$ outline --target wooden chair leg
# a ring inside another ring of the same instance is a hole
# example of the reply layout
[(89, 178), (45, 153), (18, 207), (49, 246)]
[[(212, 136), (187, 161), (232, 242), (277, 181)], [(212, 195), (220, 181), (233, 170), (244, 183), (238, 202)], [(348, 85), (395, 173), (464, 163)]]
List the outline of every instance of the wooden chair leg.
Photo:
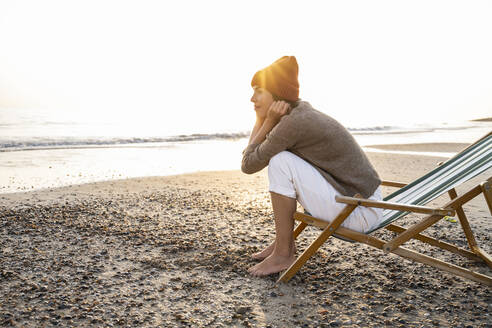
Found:
[(297, 226), (293, 233), (293, 239), (295, 240), (299, 235), (307, 226), (308, 225), (304, 222), (300, 222)]
[[(492, 214), (492, 187), (491, 178), (487, 181), (482, 183), (481, 186), (482, 191), (485, 199), (488, 205), (490, 213)], [(475, 250), (473, 251), (483, 258), (490, 268), (492, 269), (492, 257), (477, 246)]]
[[(456, 207), (456, 212), (460, 221), (462, 227), (468, 242), (469, 246), (473, 253), (477, 254), (480, 258), (484, 260), (488, 266), (492, 269), (492, 257), (478, 246), (477, 242), (472, 231), (468, 220), (461, 206)], [(451, 198), (453, 199), (457, 198), (457, 194), (454, 188), (448, 192)], [(482, 192), (487, 187), (483, 185), (489, 184), (486, 182), (481, 184)], [(484, 193), (486, 192), (491, 193), (489, 185), (489, 190), (484, 192), (483, 192), (486, 200), (488, 196)]]
[[(383, 248), (384, 252), (390, 252), (392, 251), (410, 239), (414, 238), (415, 236), (434, 224), (440, 220), (444, 215), (430, 215), (423, 220), (417, 224), (409, 228), (404, 232), (385, 244)], [(482, 192), (480, 186), (476, 186), (461, 196), (454, 199), (449, 202), (442, 207), (445, 208), (452, 208), (456, 210), (456, 208), (469, 201)]]
[[(411, 260), (435, 267), (435, 268), (478, 282), (482, 283), (488, 286), (492, 286), (492, 277), (457, 266), (453, 264), (442, 261), (408, 249), (401, 247), (397, 247), (392, 253)], [(341, 235), (379, 249), (383, 249), (384, 245), (384, 241), (369, 235), (362, 234), (346, 228), (340, 227), (336, 233)]]
[(489, 267), (491, 270), (492, 268), (492, 257), (478, 246), (476, 246), (475, 248), (474, 246), (473, 252), (481, 257), (486, 263)]
[(492, 186), (490, 182), (488, 181), (481, 183), (481, 188), (484, 196), (489, 208), (490, 213), (492, 214)]
[(352, 212), (357, 206), (355, 205), (347, 205), (339, 214), (323, 231), (311, 244), (301, 255), (280, 277), (277, 282), (286, 282), (290, 280), (295, 274), (319, 248), (334, 232)]
[[(468, 249), (461, 248), (451, 244), (441, 241), (426, 235), (420, 234), (416, 234), (413, 238), (429, 245), (434, 246), (453, 253), (466, 257), (471, 260), (476, 261), (480, 261), (483, 259), (476, 254), (467, 250)], [(387, 226), (386, 225), (385, 229), (393, 232), (401, 233), (407, 230), (399, 225), (391, 224)]]
[(453, 274), (478, 282), (486, 284), (488, 286), (492, 286), (492, 279), (488, 276), (448, 263), (407, 249), (400, 247), (392, 251), (393, 253), (412, 260), (435, 267)]
[[(456, 211), (458, 217), (460, 221), (460, 223), (465, 233), (470, 249), (474, 250), (473, 249), (477, 244), (476, 240), (474, 236), (468, 221), (462, 207), (461, 206), (457, 206)], [(448, 194), (449, 194), (451, 199), (455, 199), (458, 197), (456, 192), (454, 188), (450, 190), (449, 189)]]

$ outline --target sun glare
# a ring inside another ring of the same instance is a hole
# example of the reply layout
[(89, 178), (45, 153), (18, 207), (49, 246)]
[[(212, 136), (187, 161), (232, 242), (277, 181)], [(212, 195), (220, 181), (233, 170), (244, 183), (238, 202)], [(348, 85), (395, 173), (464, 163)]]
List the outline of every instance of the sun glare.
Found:
[(462, 119), (490, 116), (492, 109), (492, 44), (486, 41), (492, 28), (490, 2), (454, 2), (440, 1), (403, 3), (390, 1), (320, 2), (299, 3), (286, 1), (235, 3), (224, 1), (201, 2), (197, 1), (171, 2), (103, 1), (68, 2), (64, 1), (8, 1), (0, 4), (0, 39), (2, 46), (0, 57), (0, 107), (36, 107), (55, 108), (131, 122), (140, 117), (152, 118), (153, 123), (164, 120), (204, 130), (206, 125), (222, 124), (233, 129), (248, 129), (253, 119), (250, 102), (251, 90), (249, 84), (254, 73), (284, 55), (296, 55), (300, 68), (300, 97), (346, 123), (369, 124), (412, 120), (419, 121), (423, 115), (432, 120)]

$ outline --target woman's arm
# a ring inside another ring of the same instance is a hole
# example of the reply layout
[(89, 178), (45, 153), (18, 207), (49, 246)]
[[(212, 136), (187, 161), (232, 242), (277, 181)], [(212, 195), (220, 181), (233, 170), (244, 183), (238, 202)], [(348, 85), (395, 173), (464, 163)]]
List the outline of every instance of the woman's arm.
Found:
[(257, 117), (255, 124), (251, 133), (250, 136), (248, 144), (249, 145), (253, 143), (253, 140), (262, 126), (265, 120), (266, 119)]
[[(243, 156), (241, 169), (244, 173), (251, 174), (256, 172), (268, 165), (270, 158), (281, 151), (285, 150), (292, 146), (296, 141), (296, 132), (292, 130), (292, 122), (282, 121), (275, 130), (273, 129), (280, 121), (281, 117), (288, 113), (289, 105), (283, 102), (279, 102), (275, 106), (272, 104), (266, 117), (262, 124), (257, 121), (251, 135), (248, 147), (243, 152)], [(267, 134), (275, 131), (276, 132), (267, 139)]]

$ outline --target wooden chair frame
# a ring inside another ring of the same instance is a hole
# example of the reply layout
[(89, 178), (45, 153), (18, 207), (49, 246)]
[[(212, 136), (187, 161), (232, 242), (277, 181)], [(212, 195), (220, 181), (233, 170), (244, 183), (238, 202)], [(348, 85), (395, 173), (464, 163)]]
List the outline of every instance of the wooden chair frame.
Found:
[[(476, 261), (484, 261), (492, 270), (492, 257), (479, 247), (463, 210), (463, 205), (482, 193), (492, 215), (492, 177), (486, 181), (474, 187), (459, 197), (454, 188), (448, 191), (451, 200), (441, 208), (422, 206), (407, 205), (388, 202), (363, 199), (359, 197), (350, 197), (340, 196), (336, 197), (337, 202), (346, 203), (345, 207), (332, 222), (323, 221), (304, 213), (298, 212), (294, 213), (294, 219), (300, 221), (293, 233), (294, 239), (309, 225), (324, 229), (321, 233), (287, 270), (279, 277), (278, 282), (288, 282), (329, 237), (335, 234), (344, 238), (366, 244), (382, 250), (387, 253), (392, 253), (411, 260), (432, 266), (456, 275), (487, 285), (492, 287), (492, 277), (466, 269), (402, 247), (404, 243), (411, 239), (415, 239), (425, 243)], [(375, 207), (387, 209), (427, 214), (420, 222), (408, 228), (404, 228), (391, 223), (383, 228), (399, 234), (388, 242), (372, 236), (342, 227), (343, 222), (357, 206)], [(463, 229), (471, 251), (453, 245), (422, 234), (423, 231), (437, 222), (445, 216), (452, 216), (456, 214)], [(407, 184), (395, 182), (383, 181), (382, 186), (403, 187)]]

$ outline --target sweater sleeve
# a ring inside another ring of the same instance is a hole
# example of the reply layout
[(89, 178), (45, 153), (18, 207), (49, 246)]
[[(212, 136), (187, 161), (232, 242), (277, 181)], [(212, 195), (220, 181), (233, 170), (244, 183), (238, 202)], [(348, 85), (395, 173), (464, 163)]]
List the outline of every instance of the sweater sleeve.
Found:
[(271, 158), (280, 152), (292, 148), (295, 144), (297, 140), (297, 131), (293, 126), (292, 118), (288, 116), (283, 117), (279, 122), (266, 137), (266, 138), (261, 144), (250, 144), (243, 152), (241, 170), (248, 175), (259, 171), (268, 165)]

